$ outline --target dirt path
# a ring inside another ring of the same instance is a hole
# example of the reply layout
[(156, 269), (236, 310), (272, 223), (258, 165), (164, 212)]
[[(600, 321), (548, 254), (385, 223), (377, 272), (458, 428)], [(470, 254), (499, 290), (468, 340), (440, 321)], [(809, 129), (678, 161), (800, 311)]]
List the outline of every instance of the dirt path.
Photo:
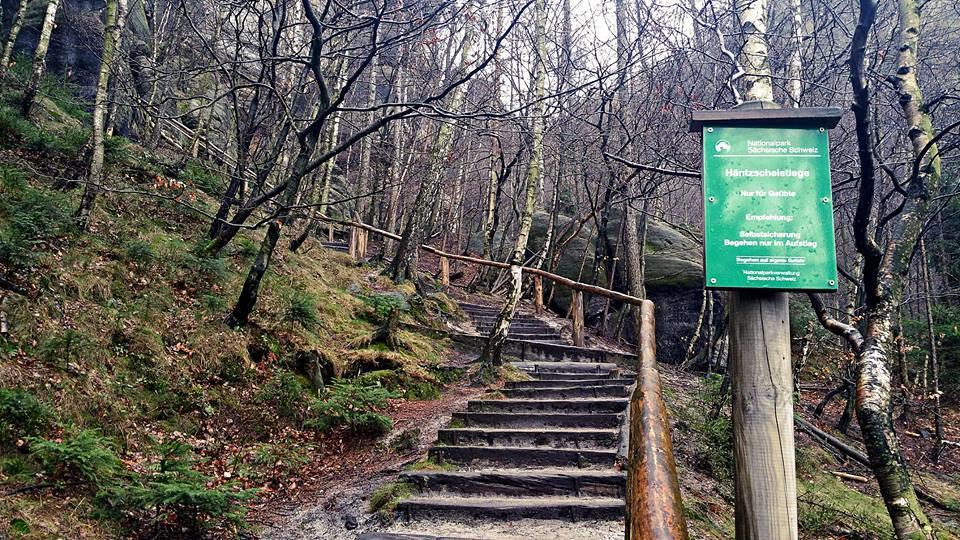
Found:
[[(296, 491), (281, 498), (271, 498), (252, 509), (250, 515), (256, 537), (266, 540), (293, 539), (355, 539), (362, 533), (381, 530), (387, 526), (377, 515), (368, 513), (368, 500), (371, 493), (384, 484), (394, 481), (405, 466), (424, 458), (430, 446), (436, 439), (438, 430), (449, 422), (452, 412), (463, 408), (468, 400), (482, 394), (485, 389), (471, 386), (465, 380), (445, 389), (440, 399), (427, 401), (396, 401), (389, 412), (394, 421), (394, 428), (388, 436), (342, 452), (330, 454), (307, 465), (301, 475), (306, 479)], [(415, 447), (405, 453), (390, 449), (389, 441), (414, 429), (420, 430)], [(455, 365), (460, 366), (470, 359), (458, 353), (452, 353)]]

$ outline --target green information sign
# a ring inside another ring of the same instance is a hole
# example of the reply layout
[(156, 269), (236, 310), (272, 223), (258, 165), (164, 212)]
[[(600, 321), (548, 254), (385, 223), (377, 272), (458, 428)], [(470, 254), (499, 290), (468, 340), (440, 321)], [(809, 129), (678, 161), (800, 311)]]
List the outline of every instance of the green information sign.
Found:
[(837, 275), (828, 137), (824, 128), (795, 128), (731, 126), (712, 126), (704, 125), (703, 138), (704, 149), (705, 261), (706, 284), (709, 288), (832, 291), (837, 290)]

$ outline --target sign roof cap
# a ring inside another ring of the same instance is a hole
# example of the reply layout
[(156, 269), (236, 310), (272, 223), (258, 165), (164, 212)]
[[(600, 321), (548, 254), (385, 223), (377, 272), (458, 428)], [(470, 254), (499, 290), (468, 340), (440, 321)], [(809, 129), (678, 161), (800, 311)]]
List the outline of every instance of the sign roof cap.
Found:
[(776, 104), (763, 102), (759, 108), (741, 108), (730, 110), (701, 110), (692, 112), (689, 127), (689, 132), (699, 132), (706, 126), (781, 127), (787, 128), (802, 127), (821, 127), (829, 129), (836, 127), (842, 117), (843, 109), (836, 107), (782, 108), (773, 108)]

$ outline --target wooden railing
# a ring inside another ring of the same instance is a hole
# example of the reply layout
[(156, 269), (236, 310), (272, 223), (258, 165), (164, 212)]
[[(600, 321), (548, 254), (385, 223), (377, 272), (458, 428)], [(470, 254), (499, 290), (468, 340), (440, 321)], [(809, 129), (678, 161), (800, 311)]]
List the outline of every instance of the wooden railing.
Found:
[(637, 383), (631, 398), (629, 408), (630, 420), (628, 460), (626, 534), (627, 540), (686, 540), (688, 537), (673, 450), (670, 425), (665, 404), (662, 397), (661, 382), (656, 359), (655, 318), (653, 302), (647, 300), (642, 303), (639, 324), (638, 365)]
[[(644, 302), (640, 298), (601, 287), (582, 283), (538, 268), (522, 266), (522, 273), (532, 277), (534, 286), (534, 305), (538, 311), (543, 309), (543, 287), (542, 280), (546, 279), (555, 283), (571, 289), (571, 304), (572, 338), (574, 345), (582, 347), (585, 343), (584, 293), (600, 296), (639, 307)], [(341, 220), (321, 215), (321, 220), (350, 227), (348, 246), (350, 255), (356, 258), (365, 253), (367, 242), (367, 234), (371, 232), (393, 240), (400, 240), (401, 236), (358, 221)], [(439, 266), (441, 283), (448, 287), (450, 282), (449, 261), (454, 260), (500, 269), (509, 269), (511, 264), (471, 256), (449, 253), (425, 244), (420, 249), (435, 254), (440, 258)]]

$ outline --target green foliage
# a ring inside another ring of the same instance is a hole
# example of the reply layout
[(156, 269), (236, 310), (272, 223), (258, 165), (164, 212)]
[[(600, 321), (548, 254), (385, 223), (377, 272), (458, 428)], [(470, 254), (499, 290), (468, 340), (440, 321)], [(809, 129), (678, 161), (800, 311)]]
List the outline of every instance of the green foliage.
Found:
[(19, 269), (26, 269), (35, 265), (45, 243), (62, 236), (74, 230), (71, 207), (66, 196), (45, 190), (35, 189), (25, 184), (22, 173), (5, 167), (3, 175), (4, 189), (0, 202), (0, 264)]
[(129, 262), (133, 263), (142, 269), (148, 268), (156, 257), (156, 252), (151, 244), (139, 239), (132, 239), (126, 241), (123, 246), (123, 254), (125, 259)]
[(235, 243), (236, 248), (234, 254), (239, 256), (245, 259), (249, 259), (255, 257), (259, 251), (259, 245), (251, 239), (244, 237), (240, 237)]
[(30, 455), (39, 462), (46, 473), (59, 480), (76, 480), (85, 482), (97, 488), (102, 487), (114, 479), (121, 469), (121, 463), (114, 449), (113, 442), (95, 429), (85, 429), (79, 431), (71, 430), (59, 441), (35, 438), (30, 438)]
[(131, 142), (124, 137), (118, 136), (113, 136), (105, 139), (104, 143), (105, 159), (106, 163), (111, 164), (120, 164), (131, 163), (133, 159), (131, 148)]
[(364, 297), (364, 301), (373, 311), (380, 320), (385, 320), (393, 310), (407, 311), (411, 308), (403, 296), (398, 293), (385, 293)]
[[(722, 377), (714, 375), (706, 379), (703, 400), (686, 405), (677, 411), (677, 415), (680, 420), (681, 429), (690, 435), (697, 449), (698, 467), (717, 479), (724, 480), (732, 479), (733, 473), (733, 437), (731, 417), (719, 406), (727, 397), (720, 392), (722, 385)], [(720, 407), (719, 414), (713, 414)]]
[(69, 328), (47, 334), (39, 343), (35, 351), (38, 357), (55, 366), (66, 367), (69, 362), (83, 357), (93, 351), (94, 344), (90, 337), (84, 332)]
[(288, 299), (288, 303), (284, 315), (284, 320), (290, 322), (291, 324), (296, 323), (306, 328), (314, 327), (319, 321), (319, 316), (316, 303), (316, 299), (311, 295), (302, 290), (294, 290)]
[(283, 370), (277, 370), (258, 392), (256, 399), (257, 403), (271, 405), (281, 417), (295, 420), (300, 418), (304, 402), (306, 387), (301, 377), (289, 371)]
[(41, 153), (51, 157), (77, 157), (88, 141), (89, 135), (86, 130), (66, 127), (56, 133), (44, 130), (36, 126), (28, 119), (22, 117), (18, 111), (8, 106), (0, 106), (0, 146), (11, 148), (19, 147)]
[(225, 182), (223, 177), (219, 172), (212, 170), (195, 160), (190, 160), (185, 166), (181, 174), (181, 179), (193, 185), (201, 191), (213, 197), (221, 197), (225, 190)]
[(0, 445), (11, 443), (18, 439), (37, 435), (49, 424), (50, 413), (33, 395), (21, 389), (0, 388)]
[(416, 400), (431, 400), (439, 398), (441, 394), (441, 388), (432, 382), (415, 378), (399, 370), (377, 370), (361, 374), (355, 381), (356, 384), (368, 385), (378, 385), (407, 399)]
[(353, 432), (377, 435), (388, 432), (392, 426), (392, 419), (376, 411), (385, 408), (388, 399), (399, 397), (385, 388), (360, 381), (347, 381), (339, 378), (326, 388), (325, 394), (322, 398), (314, 400), (310, 407), (315, 416), (306, 422), (307, 426), (325, 432), (339, 425), (347, 425)]
[(255, 495), (255, 490), (238, 490), (231, 483), (209, 488), (213, 480), (194, 469), (195, 458), (190, 448), (179, 441), (173, 441), (158, 445), (159, 460), (146, 475), (131, 484), (115, 486), (102, 492), (98, 497), (101, 504), (115, 510), (122, 510), (152, 524), (175, 525), (180, 531), (198, 534), (206, 529), (226, 523), (242, 526), (245, 510), (242, 503)]
[(407, 482), (399, 481), (387, 484), (374, 491), (371, 495), (369, 503), (369, 508), (371, 512), (381, 511), (386, 512), (393, 511), (397, 503), (406, 498), (410, 497), (413, 492), (413, 486)]

